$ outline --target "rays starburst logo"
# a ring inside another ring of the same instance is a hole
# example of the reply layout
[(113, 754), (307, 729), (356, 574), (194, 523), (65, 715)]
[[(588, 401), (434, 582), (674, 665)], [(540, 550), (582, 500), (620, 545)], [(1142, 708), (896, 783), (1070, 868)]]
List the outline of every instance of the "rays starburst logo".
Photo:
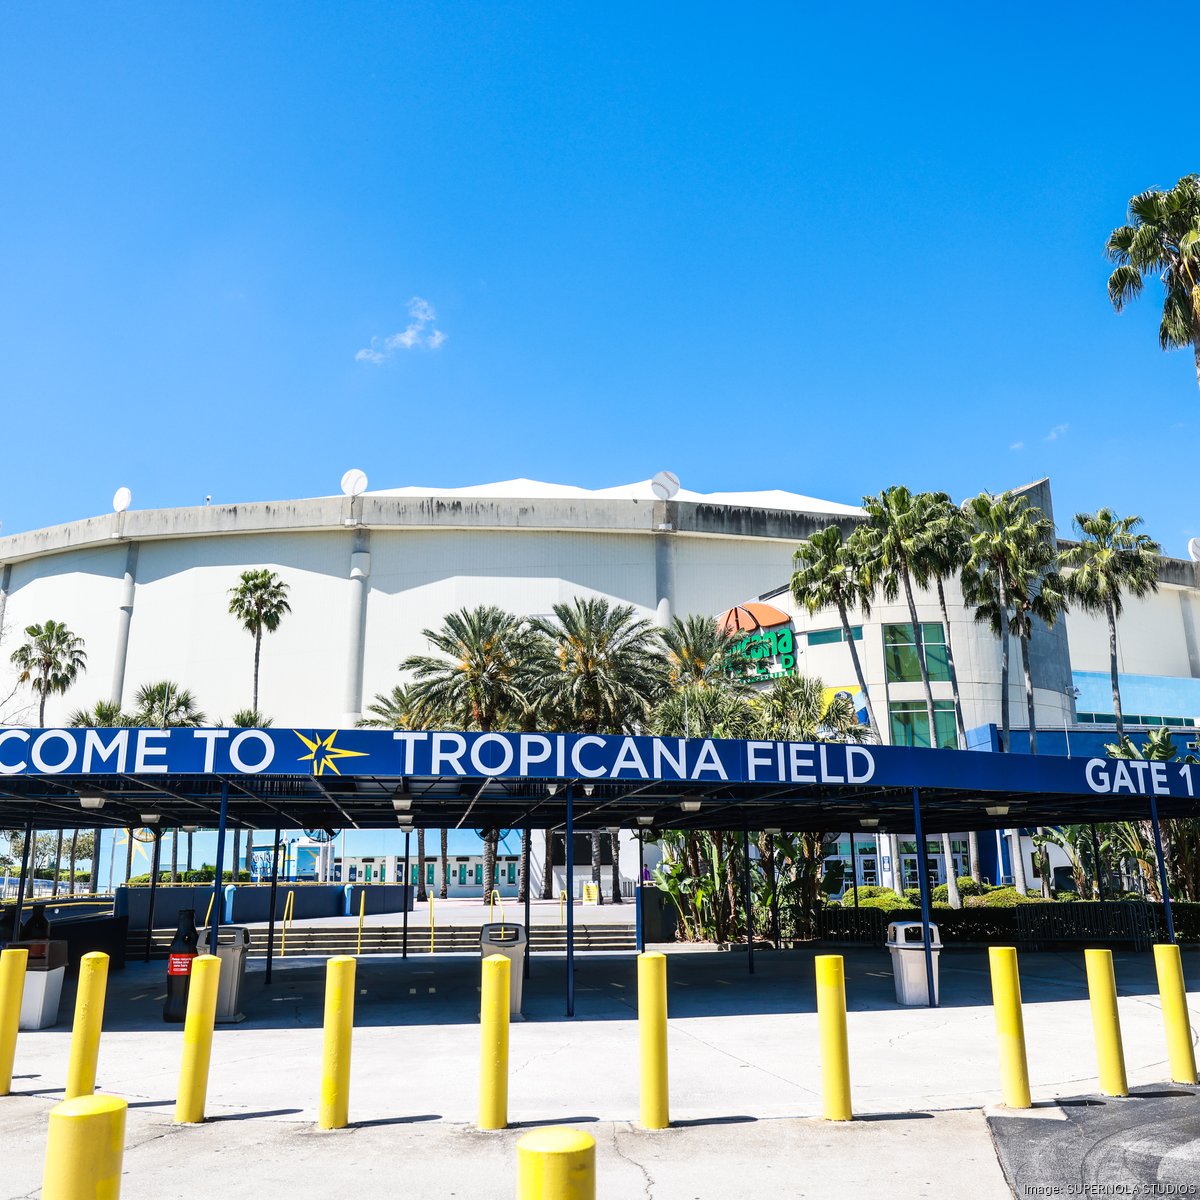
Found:
[(312, 762), (312, 775), (321, 776), (328, 772), (338, 775), (342, 774), (337, 765), (337, 760), (345, 758), (366, 756), (367, 752), (349, 750), (336, 745), (335, 740), (339, 731), (335, 730), (323, 737), (314, 731), (312, 740), (296, 730), (296, 735), (309, 752), (299, 757), (298, 762)]

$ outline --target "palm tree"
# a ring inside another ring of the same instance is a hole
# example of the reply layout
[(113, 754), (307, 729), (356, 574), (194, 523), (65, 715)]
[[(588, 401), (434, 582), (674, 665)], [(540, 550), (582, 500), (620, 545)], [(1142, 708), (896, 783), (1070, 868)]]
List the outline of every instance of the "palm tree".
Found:
[(448, 856), (448, 831), (443, 827), (440, 831), (440, 859), (441, 879), (439, 893), (440, 899), (446, 899), (448, 895), (449, 879)]
[(63, 831), (61, 828), (56, 831), (56, 843), (54, 857), (53, 878), (51, 896), (52, 898), (58, 895), (61, 872), (61, 865), (63, 838), (64, 836)]
[(83, 640), (75, 635), (62, 623), (51, 619), (41, 625), (33, 624), (25, 628), (26, 641), (11, 654), (11, 661), (19, 670), (18, 683), (28, 683), (38, 697), (38, 725), (44, 726), (46, 700), (50, 694), (64, 694), (86, 668), (86, 654)]
[(1081, 539), (1062, 552), (1059, 565), (1065, 572), (1065, 591), (1067, 598), (1089, 613), (1104, 615), (1108, 623), (1111, 686), (1118, 740), (1125, 735), (1120, 693), (1117, 652), (1117, 621), (1122, 613), (1125, 593), (1139, 598), (1157, 590), (1157, 571), (1160, 546), (1147, 535), (1136, 531), (1143, 522), (1140, 516), (1117, 517), (1111, 509), (1103, 506), (1095, 514), (1079, 513), (1074, 520)]
[(273, 727), (273, 719), (255, 709), (241, 709), (234, 712), (229, 723), (232, 728), (264, 729)]
[[(423, 903), (428, 899), (425, 881), (425, 827), (417, 827), (416, 832), (417, 866), (417, 884), (416, 901)], [(411, 883), (407, 879), (405, 883)]]
[(1165, 291), (1159, 334), (1160, 347), (1164, 350), (1193, 346), (1197, 381), (1200, 386), (1200, 257), (1200, 175), (1186, 175), (1167, 191), (1152, 189), (1133, 197), (1129, 203), (1129, 223), (1112, 231), (1105, 246), (1110, 260), (1118, 264), (1108, 279), (1108, 296), (1118, 312), (1142, 292), (1145, 277), (1157, 274)]
[(205, 713), (198, 708), (197, 700), (191, 691), (170, 680), (163, 680), (142, 686), (136, 693), (134, 723), (140, 726), (161, 728), (184, 727), (203, 727), (207, 721)]
[(357, 725), (361, 727), (401, 730), (415, 729), (422, 727), (410, 689), (396, 684), (389, 693), (377, 693), (373, 702), (366, 706), (364, 716), (358, 720)]
[(259, 678), (262, 636), (264, 632), (273, 632), (277, 630), (284, 615), (291, 611), (287, 598), (289, 586), (274, 572), (264, 568), (243, 571), (238, 585), (229, 590), (230, 599), (228, 610), (255, 639), (252, 703), (251, 708), (257, 712), (259, 705)]
[(670, 682), (676, 686), (688, 683), (701, 683), (723, 677), (726, 666), (725, 658), (734, 640), (711, 617), (693, 614), (682, 620), (675, 616), (668, 627), (659, 632), (666, 653)]
[(849, 618), (851, 609), (868, 618), (874, 589), (869, 570), (863, 559), (864, 539), (857, 531), (846, 541), (839, 526), (830, 525), (803, 541), (794, 554), (795, 571), (791, 581), (792, 596), (812, 615), (826, 608), (835, 608), (838, 613), (845, 641), (849, 648), (858, 686), (864, 698), (869, 723), (876, 731), (880, 741), (885, 743), (889, 740), (883, 727), (876, 720)]
[(619, 847), (619, 834), (615, 832), (610, 832), (611, 852), (610, 899), (613, 904), (623, 903), (620, 884)]
[(132, 717), (122, 712), (119, 703), (99, 700), (89, 709), (78, 709), (70, 714), (67, 724), (72, 727), (114, 728), (133, 725), (134, 721)]
[(826, 699), (827, 690), (822, 680), (812, 676), (792, 675), (776, 678), (768, 688), (754, 696), (751, 703), (758, 725), (757, 736), (789, 741), (809, 741), (862, 742), (874, 738), (874, 729), (859, 723), (853, 700), (844, 693), (836, 693)]
[(544, 832), (543, 878), (540, 899), (549, 900), (553, 898), (553, 876), (552, 865), (555, 833), (551, 828), (547, 827)]
[[(944, 494), (934, 493), (913, 494), (905, 487), (898, 485), (886, 489), (877, 496), (864, 497), (863, 504), (867, 517), (862, 536), (885, 598), (892, 602), (902, 590), (908, 608), (927, 713), (930, 748), (938, 745), (936, 715), (922, 628), (915, 603), (913, 581), (922, 584), (934, 575), (937, 557), (934, 547), (940, 515), (944, 521)], [(962, 907), (948, 832), (941, 835), (949, 904), (954, 908)]]
[(483, 605), (449, 614), (437, 630), (426, 629), (422, 633), (440, 655), (412, 655), (400, 664), (400, 670), (411, 672), (415, 679), (406, 695), (410, 705), (433, 712), (463, 728), (490, 731), (510, 723), (524, 704), (522, 673), (527, 659), (528, 639), (522, 622), (514, 615), (495, 606)]
[(649, 726), (658, 735), (678, 737), (699, 736), (725, 738), (748, 738), (756, 735), (756, 714), (753, 704), (754, 690), (740, 679), (729, 679), (724, 686), (716, 687), (700, 684), (691, 684), (673, 689), (657, 704)]

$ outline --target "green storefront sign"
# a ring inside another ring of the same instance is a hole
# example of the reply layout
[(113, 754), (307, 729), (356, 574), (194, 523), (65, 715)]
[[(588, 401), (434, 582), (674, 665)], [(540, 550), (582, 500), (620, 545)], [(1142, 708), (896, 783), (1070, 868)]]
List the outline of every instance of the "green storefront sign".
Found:
[(780, 628), (759, 630), (742, 636), (731, 647), (732, 659), (747, 677), (774, 677), (791, 674), (795, 670), (794, 632), (789, 626)]

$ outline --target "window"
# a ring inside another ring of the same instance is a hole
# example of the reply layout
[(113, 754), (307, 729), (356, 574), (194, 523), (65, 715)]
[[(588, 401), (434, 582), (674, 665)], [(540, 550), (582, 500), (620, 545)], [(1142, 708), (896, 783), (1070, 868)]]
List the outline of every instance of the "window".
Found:
[(475, 869), (475, 884), (482, 884), (483, 880), (483, 868), (482, 864), (476, 864)]
[(512, 885), (515, 881), (516, 875), (516, 864), (510, 861), (507, 865), (507, 882)]
[[(924, 701), (903, 701), (890, 704), (891, 744), (928, 748), (930, 744), (927, 709)], [(935, 700), (934, 707), (938, 748), (956, 748), (958, 743), (953, 701), (945, 700)]]
[[(888, 682), (915, 682), (921, 679), (919, 660), (911, 623), (884, 626), (884, 643)], [(922, 623), (921, 627), (927, 668), (931, 681), (949, 681), (950, 677), (947, 650), (943, 628), (940, 623)]]
[[(1127, 725), (1176, 727), (1190, 730), (1196, 726), (1194, 718), (1125, 713), (1124, 720)], [(1115, 716), (1111, 713), (1101, 713), (1079, 712), (1076, 719), (1078, 724), (1094, 724), (1111, 727), (1115, 726)]]
[[(837, 643), (845, 641), (844, 631), (840, 626), (834, 629), (811, 631), (807, 635), (807, 642), (809, 646)], [(862, 641), (862, 626), (851, 626), (851, 634), (854, 641)]]
[(435, 881), (435, 864), (431, 862), (426, 865), (426, 883), (432, 885)]

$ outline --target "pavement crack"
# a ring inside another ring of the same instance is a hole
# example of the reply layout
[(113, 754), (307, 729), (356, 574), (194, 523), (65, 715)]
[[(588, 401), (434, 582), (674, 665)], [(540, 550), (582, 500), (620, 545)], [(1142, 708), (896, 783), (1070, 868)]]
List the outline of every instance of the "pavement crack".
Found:
[(612, 1126), (612, 1145), (614, 1153), (621, 1159), (637, 1169), (643, 1177), (643, 1193), (646, 1200), (653, 1200), (654, 1192), (654, 1181), (649, 1171), (644, 1164), (624, 1152), (621, 1147), (618, 1132), (618, 1123), (614, 1122)]

